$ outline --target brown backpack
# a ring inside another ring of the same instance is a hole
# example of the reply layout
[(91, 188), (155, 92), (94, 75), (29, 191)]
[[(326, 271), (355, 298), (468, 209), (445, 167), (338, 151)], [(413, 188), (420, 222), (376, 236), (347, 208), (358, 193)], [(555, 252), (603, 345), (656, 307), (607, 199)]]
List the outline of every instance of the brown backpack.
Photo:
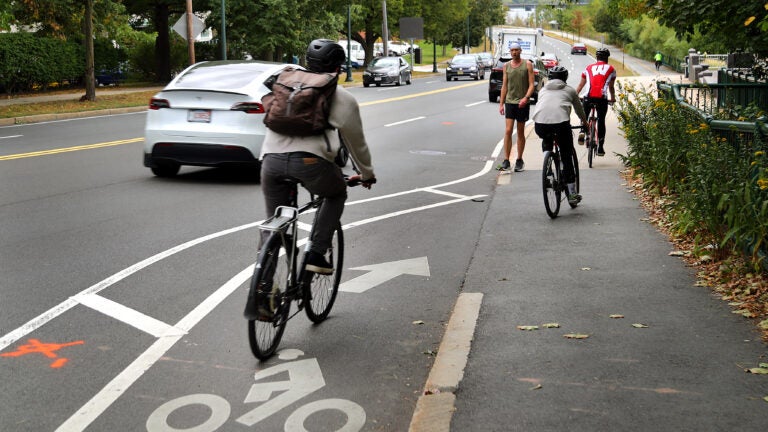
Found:
[(336, 90), (338, 79), (338, 73), (318, 73), (301, 69), (287, 68), (279, 74), (271, 85), (271, 91), (261, 99), (266, 112), (264, 123), (269, 129), (284, 135), (300, 136), (319, 135), (331, 127), (328, 122), (330, 111), (331, 100)]

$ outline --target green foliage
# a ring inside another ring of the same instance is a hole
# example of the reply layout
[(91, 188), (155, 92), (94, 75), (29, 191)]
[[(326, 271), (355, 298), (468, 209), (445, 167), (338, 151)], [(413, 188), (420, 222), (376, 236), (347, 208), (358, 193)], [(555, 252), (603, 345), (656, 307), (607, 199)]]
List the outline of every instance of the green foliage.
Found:
[(688, 0), (648, 0), (649, 14), (659, 19), (661, 23), (675, 30), (677, 35), (682, 39), (694, 34), (697, 29), (703, 35), (721, 39), (727, 51), (742, 49), (760, 54), (768, 54), (768, 32), (760, 29), (755, 25), (749, 25), (756, 15), (762, 18), (766, 15), (765, 0), (709, 0), (705, 2), (696, 2)]
[(8, 93), (30, 90), (39, 87), (45, 89), (49, 84), (76, 81), (84, 74), (84, 54), (82, 46), (74, 43), (46, 37), (40, 37), (30, 33), (0, 33), (0, 86)]
[[(713, 129), (696, 113), (679, 105), (671, 99), (659, 98), (641, 88), (620, 84), (615, 109), (628, 144), (627, 153), (623, 158), (637, 173), (641, 174), (648, 189), (672, 198), (669, 210), (673, 217), (674, 229), (682, 233), (696, 233), (699, 243), (746, 248), (751, 256), (753, 265), (757, 268), (764, 258), (760, 251), (765, 251), (768, 238), (768, 163), (766, 142), (748, 139), (735, 133), (729, 135)], [(734, 107), (745, 115), (761, 115), (756, 110)]]

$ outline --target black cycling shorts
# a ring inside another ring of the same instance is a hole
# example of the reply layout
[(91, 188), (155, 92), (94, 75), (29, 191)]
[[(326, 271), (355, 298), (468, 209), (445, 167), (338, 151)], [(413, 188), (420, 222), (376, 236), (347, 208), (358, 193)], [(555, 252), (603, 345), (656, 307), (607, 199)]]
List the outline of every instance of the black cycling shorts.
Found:
[(527, 104), (524, 108), (520, 108), (518, 104), (505, 103), (505, 118), (515, 120), (521, 122), (527, 122), (529, 118), (530, 108), (530, 104)]

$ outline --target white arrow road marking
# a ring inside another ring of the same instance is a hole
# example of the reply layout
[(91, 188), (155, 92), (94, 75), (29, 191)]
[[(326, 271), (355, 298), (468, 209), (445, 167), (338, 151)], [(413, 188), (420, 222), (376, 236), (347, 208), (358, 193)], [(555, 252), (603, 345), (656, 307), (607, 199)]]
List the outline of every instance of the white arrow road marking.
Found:
[(362, 293), (378, 285), (403, 274), (429, 277), (430, 274), (427, 256), (372, 265), (353, 268), (350, 270), (358, 270), (369, 271), (369, 273), (359, 276), (340, 285), (339, 289), (345, 292)]

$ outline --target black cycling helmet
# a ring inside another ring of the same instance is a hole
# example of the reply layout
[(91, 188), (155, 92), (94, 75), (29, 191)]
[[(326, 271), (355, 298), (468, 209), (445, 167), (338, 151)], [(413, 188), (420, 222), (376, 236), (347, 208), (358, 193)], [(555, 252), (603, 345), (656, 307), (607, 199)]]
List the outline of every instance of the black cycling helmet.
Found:
[(606, 48), (600, 48), (596, 50), (596, 58), (599, 60), (607, 61), (610, 56), (610, 51)]
[(548, 79), (558, 79), (563, 81), (567, 81), (568, 75), (568, 71), (565, 67), (561, 66), (555, 66), (550, 68), (548, 72)]
[(345, 52), (341, 46), (333, 41), (328, 39), (315, 39), (307, 46), (306, 59), (308, 68), (313, 71), (318, 72), (335, 72), (344, 62), (346, 58)]

